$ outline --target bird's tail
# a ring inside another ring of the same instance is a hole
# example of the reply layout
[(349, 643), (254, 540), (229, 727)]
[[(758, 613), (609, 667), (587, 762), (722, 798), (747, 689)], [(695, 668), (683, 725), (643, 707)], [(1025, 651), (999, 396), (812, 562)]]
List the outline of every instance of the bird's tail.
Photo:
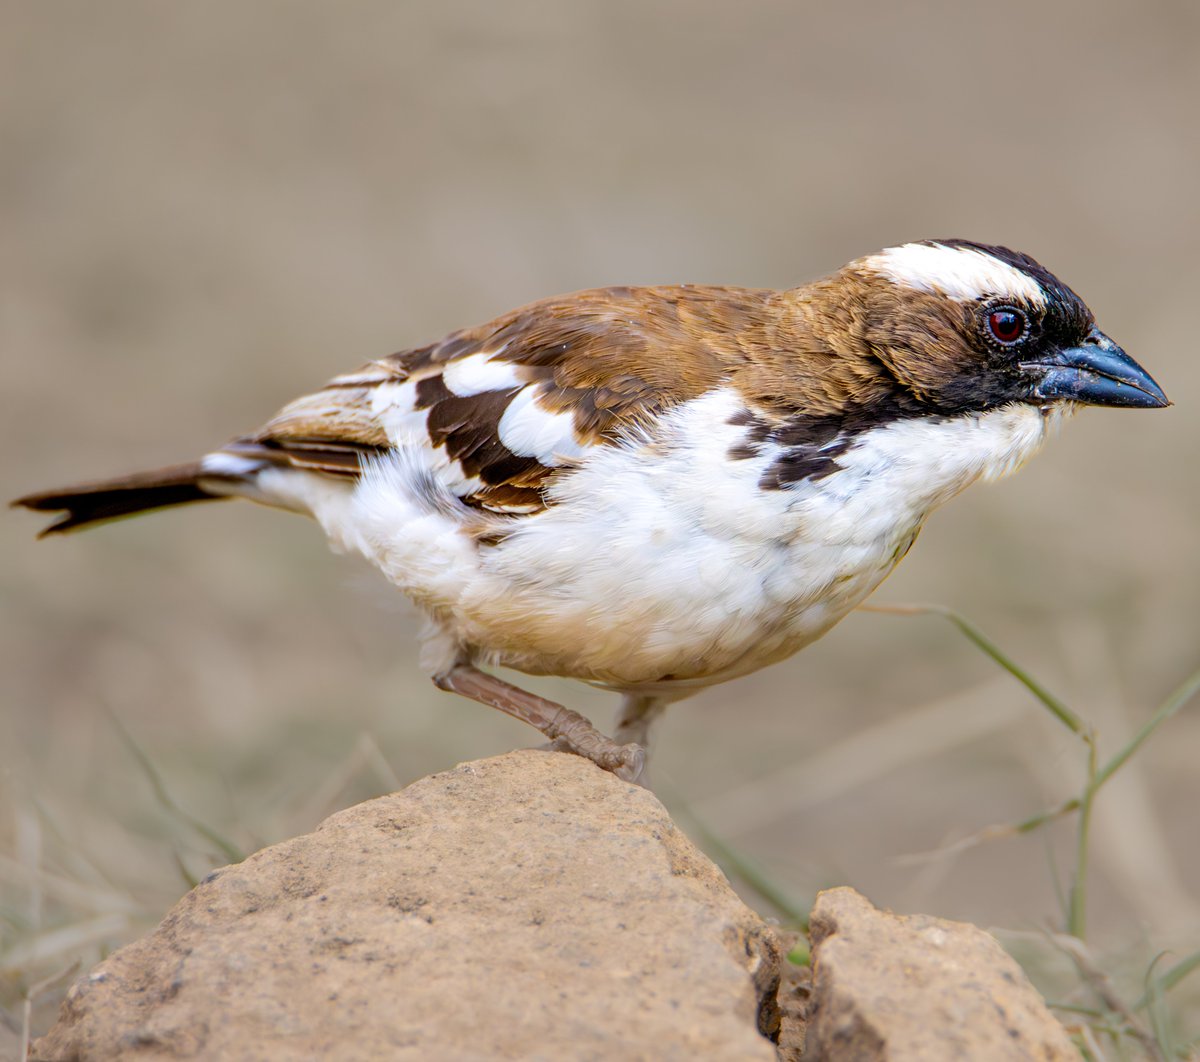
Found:
[(228, 495), (213, 492), (201, 485), (202, 469), (200, 461), (106, 480), (91, 482), (57, 490), (32, 494), (13, 500), (12, 506), (61, 514), (56, 521), (41, 531), (39, 537), (76, 530), (152, 510), (200, 501), (218, 500)]

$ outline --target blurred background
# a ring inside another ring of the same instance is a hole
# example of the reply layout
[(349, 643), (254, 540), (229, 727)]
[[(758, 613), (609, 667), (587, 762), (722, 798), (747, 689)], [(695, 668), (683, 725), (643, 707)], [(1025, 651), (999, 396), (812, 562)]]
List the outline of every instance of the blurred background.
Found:
[[(64, 2), (0, 7), (0, 329), (4, 496), (192, 458), (336, 373), (551, 293), (614, 283), (705, 282), (785, 288), (887, 244), (925, 237), (964, 236), (1030, 252), (1085, 296), (1104, 328), (1155, 374), (1177, 405), (1167, 412), (1088, 411), (1017, 478), (968, 492), (936, 516), (877, 602), (935, 601), (966, 613), (1099, 730), (1103, 750), (1115, 751), (1200, 661), (1200, 368), (1195, 343), (1200, 267), (1200, 7), (1184, 2), (742, 4), (625, 0), (393, 3), (379, 1)], [(535, 733), (475, 704), (436, 692), (417, 668), (414, 611), (364, 564), (331, 555), (311, 523), (246, 504), (177, 511), (38, 544), (38, 518), (13, 511), (1, 519), (0, 708), (0, 1003), (12, 1008), (31, 982), (145, 932), (196, 877), (229, 858), (189, 817), (243, 852), (311, 828), (330, 812), (458, 762), (537, 742)], [(824, 885), (850, 882), (879, 904), (1028, 932), (1059, 922), (1074, 823), (932, 859), (907, 859), (1076, 795), (1084, 762), (1079, 742), (943, 620), (858, 613), (794, 660), (673, 707), (657, 732), (656, 782), (665, 799), (755, 862), (800, 902)], [(1090, 921), (1096, 945), (1133, 956), (1200, 948), (1200, 705), (1170, 722), (1098, 798), (1094, 831)], [(616, 698), (566, 682), (531, 684), (609, 725)]]

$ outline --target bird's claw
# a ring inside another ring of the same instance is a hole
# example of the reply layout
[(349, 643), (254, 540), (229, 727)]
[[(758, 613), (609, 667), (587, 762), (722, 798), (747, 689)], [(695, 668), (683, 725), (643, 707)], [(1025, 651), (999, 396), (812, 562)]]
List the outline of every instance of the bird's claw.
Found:
[(625, 781), (641, 785), (646, 765), (646, 749), (640, 745), (631, 743), (617, 747), (617, 756), (611, 764), (605, 763), (600, 765)]
[(540, 750), (566, 753), (580, 756), (591, 761), (604, 770), (608, 771), (624, 781), (641, 785), (646, 765), (646, 751), (644, 747), (635, 743), (620, 745), (611, 742), (607, 747), (595, 749), (585, 749), (564, 737), (559, 737), (538, 747)]

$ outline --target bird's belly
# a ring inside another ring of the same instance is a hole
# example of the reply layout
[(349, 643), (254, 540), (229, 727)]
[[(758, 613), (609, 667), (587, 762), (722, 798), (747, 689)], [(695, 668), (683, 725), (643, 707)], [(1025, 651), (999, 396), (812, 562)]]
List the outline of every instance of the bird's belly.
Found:
[(810, 539), (768, 543), (749, 537), (720, 538), (708, 533), (659, 528), (651, 543), (633, 547), (620, 525), (605, 534), (592, 526), (586, 533), (557, 539), (554, 560), (561, 569), (551, 583), (543, 570), (528, 582), (506, 572), (504, 593), (487, 593), (471, 611), (472, 642), (488, 649), (495, 661), (527, 672), (568, 675), (604, 685), (642, 689), (706, 685), (747, 673), (789, 656), (826, 632), (869, 594), (891, 570), (907, 544), (832, 544)]

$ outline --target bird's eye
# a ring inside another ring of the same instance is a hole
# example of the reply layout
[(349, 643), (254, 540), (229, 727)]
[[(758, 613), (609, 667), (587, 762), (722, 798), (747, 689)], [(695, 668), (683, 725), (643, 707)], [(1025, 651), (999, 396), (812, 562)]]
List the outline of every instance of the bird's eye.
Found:
[(989, 311), (986, 320), (987, 328), (991, 338), (1005, 346), (1015, 345), (1025, 338), (1028, 331), (1028, 319), (1022, 311), (1011, 307), (1002, 307)]

